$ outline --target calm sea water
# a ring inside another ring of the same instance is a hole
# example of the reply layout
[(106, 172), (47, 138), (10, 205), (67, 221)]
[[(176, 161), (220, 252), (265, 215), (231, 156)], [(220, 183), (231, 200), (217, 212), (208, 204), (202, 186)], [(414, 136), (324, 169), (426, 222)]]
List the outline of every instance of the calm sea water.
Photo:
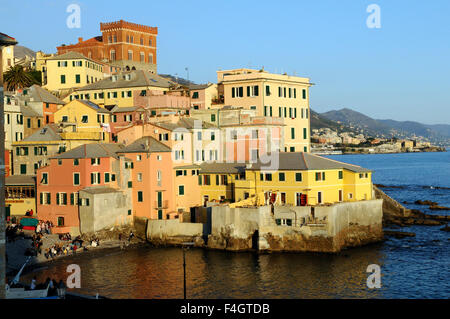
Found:
[[(187, 269), (187, 298), (450, 298), (450, 237), (448, 232), (439, 231), (440, 227), (414, 226), (403, 229), (416, 233), (416, 237), (404, 239), (390, 239), (384, 243), (348, 250), (336, 255), (295, 253), (275, 254), (234, 253), (196, 249), (189, 250), (186, 255)], [(25, 276), (23, 281), (29, 281), (34, 274), (42, 280), (49, 276), (55, 278), (67, 278), (66, 266), (73, 263), (80, 265), (82, 278), (80, 293), (99, 294), (114, 298), (183, 298), (183, 288), (182, 250), (178, 248), (162, 248), (140, 247), (124, 251), (110, 250), (93, 255), (85, 254), (58, 261), (46, 268)], [(378, 155), (353, 155), (329, 156), (334, 159), (364, 166), (374, 171), (373, 182), (393, 186), (406, 186), (402, 189), (396, 188), (384, 189), (390, 196), (400, 201), (413, 202), (418, 199), (428, 199), (450, 207), (450, 190), (429, 187), (450, 187), (450, 152), (442, 153), (421, 153)], [(367, 276), (366, 269), (369, 264), (380, 264), (382, 275), (382, 288), (369, 290), (366, 285)], [(425, 207), (406, 203), (408, 208), (417, 208), (426, 211)]]

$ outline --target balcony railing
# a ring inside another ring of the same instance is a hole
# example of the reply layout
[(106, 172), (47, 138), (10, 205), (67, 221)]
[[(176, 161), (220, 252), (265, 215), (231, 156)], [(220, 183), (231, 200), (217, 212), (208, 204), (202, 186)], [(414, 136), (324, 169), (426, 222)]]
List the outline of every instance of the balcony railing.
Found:
[(155, 201), (154, 205), (154, 209), (167, 209), (168, 207), (168, 200), (164, 200), (160, 202), (156, 201)]

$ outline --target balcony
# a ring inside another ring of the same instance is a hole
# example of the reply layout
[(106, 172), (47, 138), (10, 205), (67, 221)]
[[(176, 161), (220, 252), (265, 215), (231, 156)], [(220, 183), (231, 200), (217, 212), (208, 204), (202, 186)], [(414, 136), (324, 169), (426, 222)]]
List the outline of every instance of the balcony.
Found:
[(168, 200), (164, 200), (161, 202), (155, 201), (154, 204), (154, 209), (167, 209), (168, 207)]

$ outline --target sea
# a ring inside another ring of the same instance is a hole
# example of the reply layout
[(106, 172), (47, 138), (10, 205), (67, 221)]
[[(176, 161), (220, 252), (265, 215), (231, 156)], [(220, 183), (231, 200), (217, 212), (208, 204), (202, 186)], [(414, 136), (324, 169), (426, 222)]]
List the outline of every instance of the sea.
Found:
[[(450, 233), (439, 230), (444, 226), (411, 226), (394, 229), (401, 231), (414, 232), (417, 236), (401, 239), (389, 238), (384, 242), (346, 250), (336, 254), (302, 253), (277, 253), (261, 254), (246, 252), (238, 253), (191, 248), (186, 251), (186, 290), (188, 298), (286, 298), (290, 299), (307, 298), (450, 298)], [(183, 298), (183, 248), (156, 248), (149, 246), (141, 246), (125, 250), (110, 249), (94, 253), (81, 254), (58, 260), (24, 276), (22, 281), (29, 282), (34, 275), (43, 282), (48, 276), (58, 280), (68, 278), (68, 265), (75, 264), (80, 265), (81, 277), (81, 288), (68, 289), (78, 293), (93, 295), (97, 294), (112, 298)], [(450, 152), (433, 153), (415, 153), (326, 156), (336, 160), (359, 165), (373, 170), (373, 182), (389, 186), (383, 189), (387, 194), (407, 207), (434, 214), (450, 214), (450, 211), (430, 212), (427, 206), (414, 205), (415, 200), (431, 200), (442, 206), (450, 207)], [(368, 272), (369, 265), (378, 265), (381, 273), (380, 288), (366, 285), (372, 272)]]

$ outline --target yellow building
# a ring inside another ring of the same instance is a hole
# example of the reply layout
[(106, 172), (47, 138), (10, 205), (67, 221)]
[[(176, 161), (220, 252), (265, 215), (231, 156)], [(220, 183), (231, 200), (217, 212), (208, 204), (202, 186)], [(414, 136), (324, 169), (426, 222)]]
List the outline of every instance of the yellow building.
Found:
[(217, 84), (209, 83), (208, 84), (194, 85), (189, 86), (191, 101), (191, 108), (198, 110), (207, 109), (211, 109), (212, 105), (217, 103), (218, 101)]
[(78, 99), (91, 101), (103, 107), (110, 105), (116, 105), (120, 107), (128, 107), (135, 106), (134, 97), (135, 91), (142, 92), (139, 94), (145, 94), (144, 91), (153, 90), (168, 91), (169, 89), (174, 83), (167, 79), (147, 71), (139, 70), (132, 71), (128, 71), (113, 75), (95, 83), (79, 88), (63, 99), (67, 102)]
[(9, 68), (14, 66), (14, 47), (13, 45), (11, 46), (1, 47), (0, 50), (2, 50), (2, 60), (3, 72), (6, 72)]
[(236, 201), (235, 183), (238, 181), (245, 178), (245, 169), (246, 165), (241, 163), (240, 164), (232, 163), (205, 163), (201, 164), (198, 179), (198, 183), (201, 187), (201, 197), (203, 203), (209, 202), (222, 202), (227, 201), (232, 202)]
[(62, 128), (61, 137), (65, 140), (88, 140), (106, 143), (110, 143), (110, 120), (111, 112), (89, 101), (81, 100), (75, 100), (70, 102), (54, 113), (55, 122)]
[(5, 203), (6, 217), (20, 217), (25, 216), (27, 211), (33, 210), (34, 214), (33, 217), (35, 217), (36, 210), (35, 191), (35, 177), (28, 175), (18, 175), (14, 176), (9, 176), (5, 178)]
[[(372, 175), (371, 171), (358, 166), (340, 162), (307, 153), (279, 153), (278, 160), (272, 161), (270, 167), (260, 162), (245, 165), (239, 164), (209, 164), (201, 169), (200, 174), (202, 185), (202, 199), (207, 200), (221, 200), (240, 201), (261, 193), (270, 194), (273, 202), (278, 205), (284, 205), (299, 206), (329, 204), (339, 202), (346, 202), (366, 200), (372, 199)], [(217, 183), (217, 176), (228, 176), (228, 184)]]
[(91, 59), (87, 58), (82, 54), (75, 52), (69, 52), (64, 54), (47, 58), (46, 63), (45, 70), (42, 75), (44, 82), (43, 87), (50, 91), (57, 91), (62, 95), (71, 91), (71, 89), (85, 86), (99, 81), (104, 78), (104, 65)]
[(246, 109), (253, 109), (257, 110), (259, 116), (276, 117), (280, 117), (284, 119), (285, 152), (310, 152), (310, 119), (309, 96), (309, 88), (312, 84), (308, 78), (294, 76), (275, 74), (269, 73), (263, 70), (243, 69), (236, 69), (234, 70), (217, 71), (219, 100), (223, 100), (224, 105), (240, 106)]

